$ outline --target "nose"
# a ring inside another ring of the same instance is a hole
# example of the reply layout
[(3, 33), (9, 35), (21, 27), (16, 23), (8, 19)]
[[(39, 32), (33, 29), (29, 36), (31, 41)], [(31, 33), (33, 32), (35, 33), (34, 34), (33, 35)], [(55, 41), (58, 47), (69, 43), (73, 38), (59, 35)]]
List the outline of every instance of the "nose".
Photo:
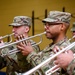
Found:
[(44, 27), (45, 29), (49, 29), (49, 26), (47, 22)]
[(14, 26), (12, 29), (12, 32), (16, 32), (14, 31), (16, 30)]

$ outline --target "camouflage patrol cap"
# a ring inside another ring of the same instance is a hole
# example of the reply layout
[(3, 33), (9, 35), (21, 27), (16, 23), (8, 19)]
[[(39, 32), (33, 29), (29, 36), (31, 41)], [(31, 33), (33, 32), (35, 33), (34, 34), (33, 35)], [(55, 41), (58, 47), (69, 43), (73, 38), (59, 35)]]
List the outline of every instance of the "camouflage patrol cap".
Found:
[(71, 30), (71, 31), (75, 31), (75, 22), (74, 22), (72, 27)]
[(48, 17), (42, 20), (42, 22), (46, 23), (45, 22), (57, 23), (61, 23), (65, 22), (66, 23), (70, 23), (71, 15), (70, 13), (66, 12), (54, 11), (50, 11)]
[(9, 24), (9, 26), (19, 26), (24, 25), (31, 26), (31, 18), (27, 16), (16, 16), (15, 18), (14, 16), (13, 23)]

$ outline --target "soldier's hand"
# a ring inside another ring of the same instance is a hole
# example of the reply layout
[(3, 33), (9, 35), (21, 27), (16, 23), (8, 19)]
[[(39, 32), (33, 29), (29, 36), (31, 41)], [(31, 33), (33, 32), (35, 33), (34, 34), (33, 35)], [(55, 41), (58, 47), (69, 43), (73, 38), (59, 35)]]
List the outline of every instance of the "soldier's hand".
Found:
[(71, 62), (74, 58), (73, 52), (70, 50), (68, 50), (67, 53), (62, 53), (56, 57), (55, 64), (60, 66), (61, 68), (66, 69)]
[(17, 46), (17, 48), (20, 49), (23, 55), (29, 55), (32, 51), (33, 53), (33, 48), (30, 42), (25, 43), (27, 44), (19, 43)]

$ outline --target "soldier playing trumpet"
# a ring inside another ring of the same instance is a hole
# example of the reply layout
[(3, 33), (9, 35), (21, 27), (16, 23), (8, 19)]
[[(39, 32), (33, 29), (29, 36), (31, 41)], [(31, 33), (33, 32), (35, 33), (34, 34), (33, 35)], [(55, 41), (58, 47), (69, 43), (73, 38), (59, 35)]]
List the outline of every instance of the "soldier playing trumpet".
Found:
[[(69, 50), (68, 49), (67, 54), (65, 53), (63, 53), (57, 56), (55, 62), (56, 65), (59, 65), (56, 67), (61, 67), (62, 68), (66, 71), (67, 71), (69, 75), (74, 75), (75, 73), (75, 58), (73, 53)], [(75, 38), (75, 23), (74, 21), (72, 28), (71, 29), (73, 37), (74, 40)], [(58, 47), (56, 45), (54, 49), (57, 51), (58, 51)]]
[[(22, 73), (27, 71), (32, 68), (31, 63), (30, 65), (26, 59), (28, 57), (21, 54), (23, 53), (19, 52), (13, 54), (9, 54), (8, 56), (8, 52), (18, 47), (15, 46), (17, 45), (12, 45), (14, 46), (10, 46), (7, 48), (2, 49), (1, 52), (2, 53), (6, 54), (6, 55), (2, 57), (0, 55), (0, 69), (3, 69), (1, 68), (6, 67), (6, 75), (15, 75), (18, 73), (16, 72), (21, 73)], [(28, 36), (29, 30), (30, 32), (31, 24), (31, 18), (27, 16), (18, 16), (14, 17), (13, 23), (12, 23), (8, 26), (12, 26), (13, 27), (12, 30), (13, 34), (14, 32), (14, 36), (16, 41), (19, 40), (24, 39), (22, 38), (27, 38)], [(36, 53), (39, 52), (40, 48), (39, 50), (39, 46), (34, 46), (33, 49)], [(35, 42), (29, 39), (30, 40), (26, 41), (20, 42), (24, 44), (25, 44), (29, 41), (32, 43), (36, 43)], [(1, 40), (0, 39), (1, 44), (0, 45), (4, 45), (3, 41)]]
[[(50, 11), (50, 12), (47, 18), (43, 19), (43, 21), (42, 21), (44, 24), (44, 28), (46, 32), (46, 36), (48, 39), (52, 39), (53, 42), (48, 45), (45, 49), (37, 54), (36, 52), (33, 52), (33, 49), (30, 43), (26, 44), (28, 45), (22, 44), (18, 44), (18, 48), (22, 51), (23, 55), (27, 56), (27, 59), (29, 63), (35, 66), (36, 66), (42, 62), (43, 62), (47, 59), (51, 57), (51, 56), (55, 54), (56, 50), (53, 49), (55, 48), (53, 47), (58, 46), (60, 49), (65, 47), (70, 44), (70, 43), (67, 38), (66, 34), (68, 29), (70, 25), (71, 14), (67, 12), (54, 11)], [(50, 63), (45, 66), (43, 66), (41, 67), (40, 72), (44, 73), (41, 75), (45, 75), (45, 72), (49, 69), (55, 65), (54, 62), (55, 61), (50, 61)], [(72, 74), (68, 73), (68, 70), (65, 70), (61, 67), (62, 68), (51, 75), (70, 75)], [(72, 50), (71, 53), (73, 53)]]

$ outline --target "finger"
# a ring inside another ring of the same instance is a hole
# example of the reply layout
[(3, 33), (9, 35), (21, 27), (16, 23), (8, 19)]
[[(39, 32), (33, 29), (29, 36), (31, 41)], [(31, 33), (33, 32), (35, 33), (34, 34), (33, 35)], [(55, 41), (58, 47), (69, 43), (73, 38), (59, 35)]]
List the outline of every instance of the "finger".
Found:
[(73, 54), (72, 50), (69, 50), (66, 52), (70, 54), (73, 55)]
[[(19, 35), (18, 37), (18, 41), (21, 40), (22, 40), (22, 35)], [(19, 43), (22, 44), (22, 42)]]
[(54, 53), (58, 53), (57, 52), (56, 48), (53, 49)]
[(30, 40), (28, 40), (26, 41), (27, 45), (27, 46), (31, 46)]
[(24, 55), (28, 55), (29, 54), (25, 51), (22, 51), (23, 56)]
[[(23, 35), (22, 33), (21, 38), (23, 40), (25, 37), (24, 33)], [(22, 41), (23, 42), (21, 43), (25, 44), (25, 41)]]
[[(21, 36), (23, 36), (23, 40), (24, 39), (26, 38), (24, 34)], [(24, 44), (26, 44), (26, 40), (23, 41)]]
[[(23, 39), (23, 35), (20, 35), (20, 40), (24, 40)], [(23, 44), (25, 44), (24, 41), (20, 42)]]
[(58, 60), (55, 60), (54, 63), (56, 65), (58, 65)]
[(20, 36), (17, 36), (17, 40), (20, 40)]
[(60, 50), (58, 46), (54, 46), (53, 50), (55, 54), (56, 53), (60, 51)]
[(2, 36), (0, 36), (0, 40), (2, 40)]
[(0, 40), (0, 43), (3, 43), (3, 40)]
[(22, 48), (24, 47), (18, 45), (18, 46), (16, 47), (22, 51), (26, 48)]
[(20, 44), (17, 44), (17, 46), (24, 47), (26, 47), (26, 45), (22, 43), (18, 43)]
[(61, 49), (57, 46), (55, 46), (58, 53), (60, 50)]

